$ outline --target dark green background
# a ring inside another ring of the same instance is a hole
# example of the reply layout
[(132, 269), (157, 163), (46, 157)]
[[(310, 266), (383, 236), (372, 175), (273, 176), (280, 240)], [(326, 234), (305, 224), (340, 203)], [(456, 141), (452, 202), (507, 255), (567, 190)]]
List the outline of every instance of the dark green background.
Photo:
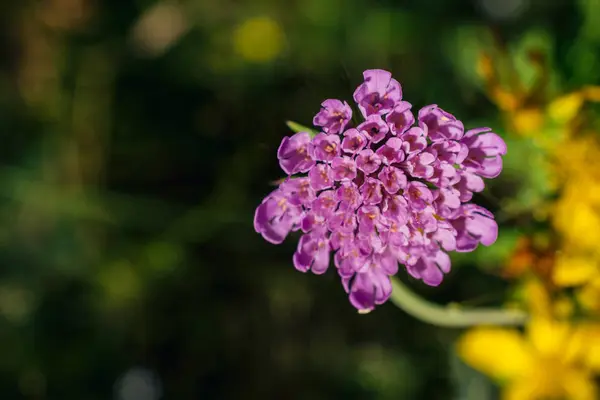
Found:
[[(464, 120), (468, 127), (488, 125), (508, 138), (495, 106), (488, 100), (474, 72), (477, 49), (492, 29), (510, 45), (533, 33), (552, 49), (552, 66), (563, 90), (597, 82), (599, 36), (590, 28), (600, 8), (582, 2), (529, 0), (524, 9), (508, 19), (497, 19), (476, 1), (416, 0), (409, 1), (277, 0), (190, 0), (184, 2), (190, 30), (159, 55), (143, 55), (131, 39), (132, 29), (155, 1), (109, 0), (84, 1), (91, 7), (87, 17), (77, 18), (76, 1), (24, 1), (0, 4), (0, 399), (96, 400), (113, 398), (115, 384), (131, 367), (147, 368), (159, 377), (165, 399), (485, 399), (461, 395), (461, 389), (476, 377), (454, 364), (451, 345), (459, 331), (438, 329), (419, 322), (388, 303), (369, 315), (359, 315), (348, 302), (335, 270), (319, 277), (295, 271), (291, 261), (297, 235), (280, 246), (269, 245), (252, 229), (253, 210), (271, 189), (270, 182), (281, 177), (275, 153), (282, 137), (289, 134), (284, 122), (290, 119), (308, 125), (326, 97), (350, 100), (365, 68), (389, 69), (403, 86), (404, 97), (418, 108), (434, 102)], [(501, 251), (458, 257), (453, 271), (439, 288), (430, 288), (399, 273), (416, 291), (436, 302), (476, 302), (500, 305), (508, 284), (481, 269), (498, 270), (507, 244), (499, 244)], [(281, 23), (286, 46), (275, 60), (262, 64), (246, 62), (232, 50), (231, 34), (241, 22), (254, 16), (267, 16)], [(497, 212), (500, 198), (515, 196), (521, 186), (520, 164), (527, 170), (526, 161), (513, 159), (511, 168), (477, 201)], [(502, 220), (500, 237), (512, 238), (521, 221)], [(63, 24), (49, 24), (50, 12)]]

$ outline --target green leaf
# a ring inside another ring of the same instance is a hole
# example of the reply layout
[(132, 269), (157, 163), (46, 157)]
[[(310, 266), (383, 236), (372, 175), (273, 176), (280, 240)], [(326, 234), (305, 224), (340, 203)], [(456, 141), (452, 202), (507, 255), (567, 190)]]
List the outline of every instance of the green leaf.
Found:
[(293, 121), (286, 121), (286, 125), (293, 131), (296, 133), (301, 132), (308, 132), (313, 138), (318, 132), (312, 129), (302, 125)]

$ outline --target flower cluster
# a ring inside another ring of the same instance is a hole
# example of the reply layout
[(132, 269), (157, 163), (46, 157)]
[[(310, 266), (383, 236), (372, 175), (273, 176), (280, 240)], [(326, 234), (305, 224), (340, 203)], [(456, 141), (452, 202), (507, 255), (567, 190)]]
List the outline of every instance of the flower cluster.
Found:
[(469, 202), (473, 194), (484, 189), (484, 178), (495, 178), (502, 169), (502, 157), (506, 152), (506, 146), (502, 139), (487, 128), (477, 128), (465, 132), (462, 122), (436, 105), (429, 105), (419, 110), (415, 119), (411, 104), (402, 100), (402, 86), (385, 70), (368, 70), (364, 72), (364, 81), (355, 91), (353, 97), (364, 119), (362, 123), (351, 126), (352, 110), (348, 103), (331, 99), (324, 101), (312, 123), (322, 131), (313, 137), (307, 132), (300, 132), (283, 139), (277, 154), (282, 169), (288, 176), (256, 209), (254, 224), (256, 229), (268, 242), (280, 244), (292, 230), (303, 232), (292, 260), (298, 270), (322, 274), (328, 269), (332, 252), (334, 262), (350, 301), (358, 310), (367, 311), (386, 301), (392, 293), (390, 277), (398, 272), (398, 263), (404, 264), (409, 274), (429, 285), (438, 286), (450, 269), (449, 251), (469, 252), (480, 244), (489, 245), (496, 241), (498, 229), (493, 216), (488, 210)]

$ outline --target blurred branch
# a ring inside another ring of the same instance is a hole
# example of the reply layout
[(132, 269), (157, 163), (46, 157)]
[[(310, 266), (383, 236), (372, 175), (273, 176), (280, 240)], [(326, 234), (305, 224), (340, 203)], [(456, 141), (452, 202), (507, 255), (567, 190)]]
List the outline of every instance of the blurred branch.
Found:
[(398, 307), (410, 315), (424, 322), (441, 327), (450, 327), (457, 328), (474, 326), (478, 325), (513, 326), (519, 326), (524, 324), (528, 320), (528, 315), (524, 312), (520, 310), (514, 310), (490, 308), (462, 309), (458, 307), (446, 306), (442, 306), (428, 302), (414, 293), (403, 283), (398, 279), (392, 277), (392, 283), (393, 289), (391, 297), (391, 301)]

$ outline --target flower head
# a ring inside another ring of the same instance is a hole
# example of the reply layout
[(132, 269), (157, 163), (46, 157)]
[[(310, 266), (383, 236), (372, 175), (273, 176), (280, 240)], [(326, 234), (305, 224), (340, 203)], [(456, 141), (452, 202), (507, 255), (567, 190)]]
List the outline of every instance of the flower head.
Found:
[(398, 272), (398, 264), (404, 264), (409, 275), (431, 286), (438, 286), (451, 268), (448, 251), (473, 251), (480, 243), (489, 247), (496, 240), (498, 228), (493, 215), (482, 207), (469, 203), (473, 193), (484, 189), (484, 178), (497, 177), (502, 167), (502, 157), (506, 152), (506, 146), (500, 137), (486, 128), (471, 129), (465, 133), (462, 122), (436, 105), (421, 108), (416, 121), (411, 109), (412, 105), (402, 99), (401, 85), (386, 70), (369, 70), (364, 72), (364, 82), (354, 91), (354, 98), (365, 120), (354, 127), (350, 127), (351, 110), (347, 103), (339, 100), (326, 100), (312, 122), (323, 131), (312, 138), (305, 132), (284, 138), (278, 152), (281, 167), (287, 175), (307, 174), (301, 177), (289, 177), (256, 209), (255, 228), (267, 241), (280, 244), (291, 231), (303, 231), (293, 258), (294, 265), (299, 271), (321, 274), (328, 270), (331, 258), (352, 304), (361, 311), (368, 311), (388, 300), (392, 292), (390, 277)]

